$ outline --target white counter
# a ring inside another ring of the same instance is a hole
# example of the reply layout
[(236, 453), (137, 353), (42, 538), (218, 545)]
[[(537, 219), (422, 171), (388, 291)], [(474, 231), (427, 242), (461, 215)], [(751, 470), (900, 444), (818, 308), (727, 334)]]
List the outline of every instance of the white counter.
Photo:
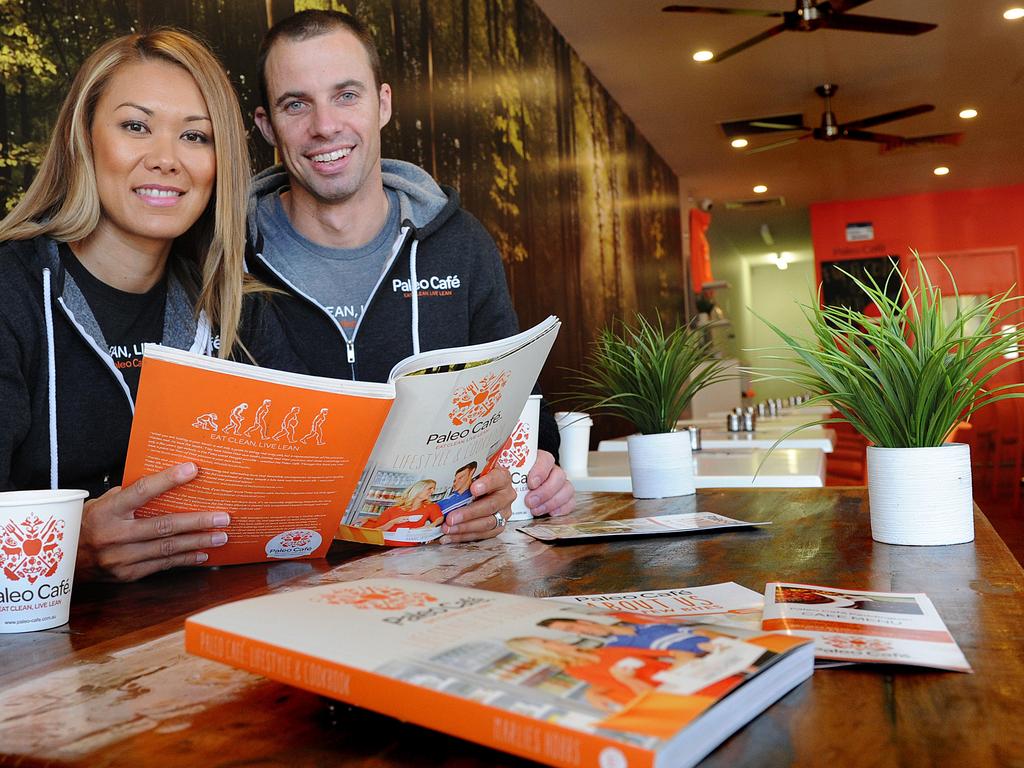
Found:
[[(799, 425), (793, 424), (787, 427), (779, 424), (769, 424), (762, 428), (760, 421), (755, 432), (729, 432), (724, 429), (701, 426), (701, 441), (703, 450), (725, 450), (737, 448), (746, 448), (769, 449), (790, 429)], [(779, 443), (778, 449), (813, 449), (829, 453), (833, 451), (836, 441), (836, 434), (834, 430), (818, 426), (803, 429), (786, 438)], [(621, 437), (600, 441), (598, 451), (627, 451), (626, 437)]]
[[(825, 479), (825, 454), (819, 449), (777, 449), (765, 458), (767, 451), (756, 449), (735, 449), (724, 451), (702, 450), (694, 454), (695, 472), (695, 484), (697, 488), (805, 487), (823, 487)], [(569, 476), (578, 491), (631, 491), (627, 452), (597, 451), (589, 454), (587, 476)], [(754, 474), (763, 459), (763, 465), (755, 480)]]

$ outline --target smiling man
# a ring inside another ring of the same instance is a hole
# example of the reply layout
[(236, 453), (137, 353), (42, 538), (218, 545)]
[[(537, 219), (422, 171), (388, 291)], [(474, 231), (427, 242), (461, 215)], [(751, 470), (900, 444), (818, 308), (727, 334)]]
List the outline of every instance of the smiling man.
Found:
[[(392, 115), (392, 91), (382, 79), (379, 55), (366, 26), (350, 15), (331, 11), (304, 11), (282, 20), (268, 31), (258, 57), (262, 103), (254, 115), (262, 135), (277, 148), (282, 163), (255, 177), (248, 222), (253, 246), (248, 267), (260, 278), (292, 295), (281, 303), (295, 347), (313, 374), (384, 382), (396, 361), (419, 351), (481, 343), (519, 332), (496, 245), (477, 220), (460, 207), (458, 195), (413, 164), (381, 158), (380, 132)], [(497, 534), (514, 496), (506, 471), (496, 470), (472, 483), (473, 503), (451, 515), (445, 524), (449, 540), (457, 541)], [(564, 514), (573, 508), (574, 489), (554, 460), (559, 437), (548, 412), (542, 418), (537, 462), (530, 474), (526, 504), (537, 514)]]

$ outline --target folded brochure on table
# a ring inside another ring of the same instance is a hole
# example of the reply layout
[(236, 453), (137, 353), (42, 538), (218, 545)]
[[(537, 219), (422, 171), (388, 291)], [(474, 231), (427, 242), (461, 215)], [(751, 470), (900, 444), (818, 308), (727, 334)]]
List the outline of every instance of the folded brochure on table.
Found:
[(173, 512), (224, 511), (231, 514), (227, 545), (208, 550), (210, 565), (324, 555), (333, 536), (377, 544), (411, 545), (440, 537), (443, 515), (470, 498), (452, 487), (457, 470), (470, 466), (474, 478), (491, 470), (515, 428), (560, 326), (557, 318), (550, 317), (530, 330), (506, 339), (470, 347), (429, 351), (403, 360), (394, 367), (387, 383), (369, 383), (292, 374), (193, 354), (152, 344), (145, 345), (139, 390), (124, 476), (124, 484), (183, 461), (194, 461), (200, 469), (197, 479), (158, 497), (136, 512), (139, 517)]
[(852, 662), (903, 664), (966, 672), (973, 671), (929, 598), (924, 593), (896, 593), (863, 591), (794, 583), (771, 582), (765, 585), (763, 627), (766, 631), (777, 631), (814, 640), (818, 659)]
[(579, 624), (613, 624), (618, 619), (605, 613), (539, 599), (411, 580), (366, 579), (280, 593), (222, 605), (187, 619), (185, 638), (187, 651), (321, 694), (554, 766), (658, 766), (677, 768), (694, 765), (736, 730), (812, 674), (813, 644), (804, 639), (736, 627), (677, 625), (679, 644), (671, 649), (610, 641), (580, 634)]
[(524, 533), (544, 542), (560, 542), (609, 537), (630, 536), (641, 536), (703, 532), (720, 529), (770, 525), (770, 522), (746, 522), (707, 512), (662, 515), (640, 518), (596, 520), (564, 523), (538, 523), (517, 529)]

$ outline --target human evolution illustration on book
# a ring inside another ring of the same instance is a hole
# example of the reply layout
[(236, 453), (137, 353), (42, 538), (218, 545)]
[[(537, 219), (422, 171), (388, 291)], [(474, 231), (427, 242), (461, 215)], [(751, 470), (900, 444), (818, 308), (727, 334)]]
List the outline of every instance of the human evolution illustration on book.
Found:
[(420, 353), (397, 363), (386, 384), (327, 379), (259, 368), (147, 344), (125, 470), (126, 485), (144, 474), (184, 461), (194, 461), (200, 469), (197, 479), (160, 496), (137, 512), (141, 516), (218, 508), (232, 515), (228, 544), (209, 553), (208, 565), (324, 555), (333, 537), (404, 547), (440, 538), (444, 515), (472, 500), (468, 486), (503, 460), (514, 465), (525, 436), (516, 426), (561, 324), (551, 317), (517, 336), (479, 345)]

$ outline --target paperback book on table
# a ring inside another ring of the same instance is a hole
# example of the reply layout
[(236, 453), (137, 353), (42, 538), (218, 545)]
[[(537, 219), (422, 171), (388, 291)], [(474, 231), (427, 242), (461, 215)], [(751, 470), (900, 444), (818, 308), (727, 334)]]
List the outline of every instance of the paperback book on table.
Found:
[(863, 591), (794, 583), (771, 582), (765, 586), (763, 629), (813, 639), (818, 659), (846, 662), (902, 664), (966, 672), (973, 671), (929, 598), (924, 593), (896, 593)]
[(387, 383), (371, 383), (298, 375), (193, 354), (153, 344), (146, 344), (124, 478), (125, 483), (186, 460), (199, 466), (198, 478), (157, 498), (135, 513), (139, 516), (196, 511), (225, 511), (231, 515), (227, 545), (210, 549), (206, 566), (324, 555), (333, 537), (379, 544), (410, 545), (440, 538), (443, 513), (454, 508), (453, 480), (457, 469), (475, 463), (474, 478), (490, 471), (512, 433), (558, 332), (559, 319), (550, 317), (530, 330), (506, 339), (470, 347), (436, 350), (406, 358), (394, 367)]
[(367, 579), (275, 594), (218, 606), (187, 619), (185, 639), (187, 651), (358, 706), (553, 766), (685, 768), (694, 765), (735, 731), (813, 673), (813, 643), (804, 639), (756, 630), (689, 623), (663, 626), (673, 630), (679, 643), (665, 649), (600, 637), (593, 629), (622, 623), (621, 617), (553, 601), (403, 579)]

